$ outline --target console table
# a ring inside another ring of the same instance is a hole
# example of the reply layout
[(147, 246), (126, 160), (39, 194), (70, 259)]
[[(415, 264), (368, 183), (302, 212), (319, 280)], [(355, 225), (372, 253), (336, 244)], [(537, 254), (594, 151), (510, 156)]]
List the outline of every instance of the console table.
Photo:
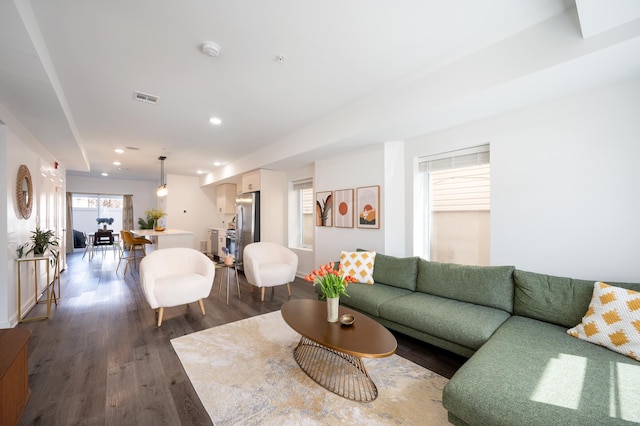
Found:
[(24, 328), (0, 329), (0, 375), (0, 425), (17, 425), (25, 408), (31, 393), (28, 384), (28, 342), (31, 334), (30, 330)]
[[(60, 279), (59, 264), (57, 259), (55, 259), (54, 272), (54, 278), (51, 282), (49, 263), (54, 257), (49, 256), (36, 256), (32, 257), (17, 258), (18, 267), (17, 276), (18, 318), (18, 322), (25, 322), (46, 319), (50, 316), (51, 308), (51, 301), (53, 300), (57, 306), (57, 301), (60, 296)], [(21, 271), (23, 263), (33, 263), (34, 271), (34, 295), (36, 304), (41, 302), (38, 302), (38, 264), (44, 260), (47, 273), (45, 290), (46, 294), (46, 300), (41, 303), (46, 303), (47, 307), (46, 315), (23, 319), (21, 298), (22, 286)], [(58, 284), (58, 293), (56, 296), (55, 287), (56, 280)]]

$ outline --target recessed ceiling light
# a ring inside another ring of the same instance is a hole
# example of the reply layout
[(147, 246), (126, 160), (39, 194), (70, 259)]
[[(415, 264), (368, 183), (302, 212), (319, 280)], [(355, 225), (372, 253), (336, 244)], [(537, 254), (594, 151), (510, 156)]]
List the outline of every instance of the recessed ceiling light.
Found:
[(197, 174), (201, 174), (205, 173), (205, 172), (201, 170), (197, 170)]
[(220, 125), (222, 121), (221, 120), (220, 118), (216, 117), (211, 117), (209, 120), (209, 122), (213, 125)]
[(118, 148), (114, 150), (116, 153), (120, 154), (124, 153), (124, 150), (119, 148)]
[(109, 175), (108, 173), (104, 172), (100, 174), (105, 177)]
[(116, 166), (120, 166), (122, 164), (118, 161), (114, 161), (112, 164)]
[(223, 164), (219, 161), (216, 161), (212, 164), (215, 166), (219, 166)]

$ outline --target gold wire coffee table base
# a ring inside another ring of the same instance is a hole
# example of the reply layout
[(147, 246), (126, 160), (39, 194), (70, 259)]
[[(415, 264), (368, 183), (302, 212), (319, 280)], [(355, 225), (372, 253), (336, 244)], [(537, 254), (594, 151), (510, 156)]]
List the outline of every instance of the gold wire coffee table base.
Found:
[(303, 336), (294, 351), (294, 358), (303, 371), (311, 378), (326, 389), (342, 397), (359, 402), (370, 402), (376, 399), (378, 395), (377, 387), (367, 372), (361, 358), (325, 347)]

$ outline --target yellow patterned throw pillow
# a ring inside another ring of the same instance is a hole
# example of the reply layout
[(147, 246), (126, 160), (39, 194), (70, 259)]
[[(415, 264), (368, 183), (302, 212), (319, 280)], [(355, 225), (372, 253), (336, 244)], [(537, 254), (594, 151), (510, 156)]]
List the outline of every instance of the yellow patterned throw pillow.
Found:
[(594, 285), (593, 295), (588, 309), (583, 318), (581, 323), (567, 331), (568, 334), (583, 340), (600, 345), (640, 361), (640, 292), (613, 286), (597, 281)]
[(344, 273), (353, 276), (361, 283), (372, 284), (374, 283), (373, 276), (373, 272), (376, 253), (375, 251), (365, 251), (351, 252), (341, 251), (340, 264)]

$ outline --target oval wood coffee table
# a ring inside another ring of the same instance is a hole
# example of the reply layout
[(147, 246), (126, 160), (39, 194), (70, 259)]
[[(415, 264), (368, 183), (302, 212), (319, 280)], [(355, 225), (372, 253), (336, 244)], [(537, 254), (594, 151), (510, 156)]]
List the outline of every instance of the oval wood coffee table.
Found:
[(355, 322), (349, 326), (344, 326), (340, 322), (332, 323), (327, 322), (327, 310), (325, 301), (307, 299), (289, 300), (282, 306), (281, 313), (284, 320), (290, 327), (301, 335), (301, 339), (294, 351), (294, 358), (303, 371), (316, 382), (327, 389), (343, 397), (360, 402), (369, 402), (375, 400), (378, 394), (377, 387), (367, 372), (361, 358), (380, 358), (389, 356), (395, 353), (397, 346), (396, 338), (384, 327), (372, 319), (360, 313), (342, 306), (339, 307), (339, 316), (350, 314), (355, 317)]

